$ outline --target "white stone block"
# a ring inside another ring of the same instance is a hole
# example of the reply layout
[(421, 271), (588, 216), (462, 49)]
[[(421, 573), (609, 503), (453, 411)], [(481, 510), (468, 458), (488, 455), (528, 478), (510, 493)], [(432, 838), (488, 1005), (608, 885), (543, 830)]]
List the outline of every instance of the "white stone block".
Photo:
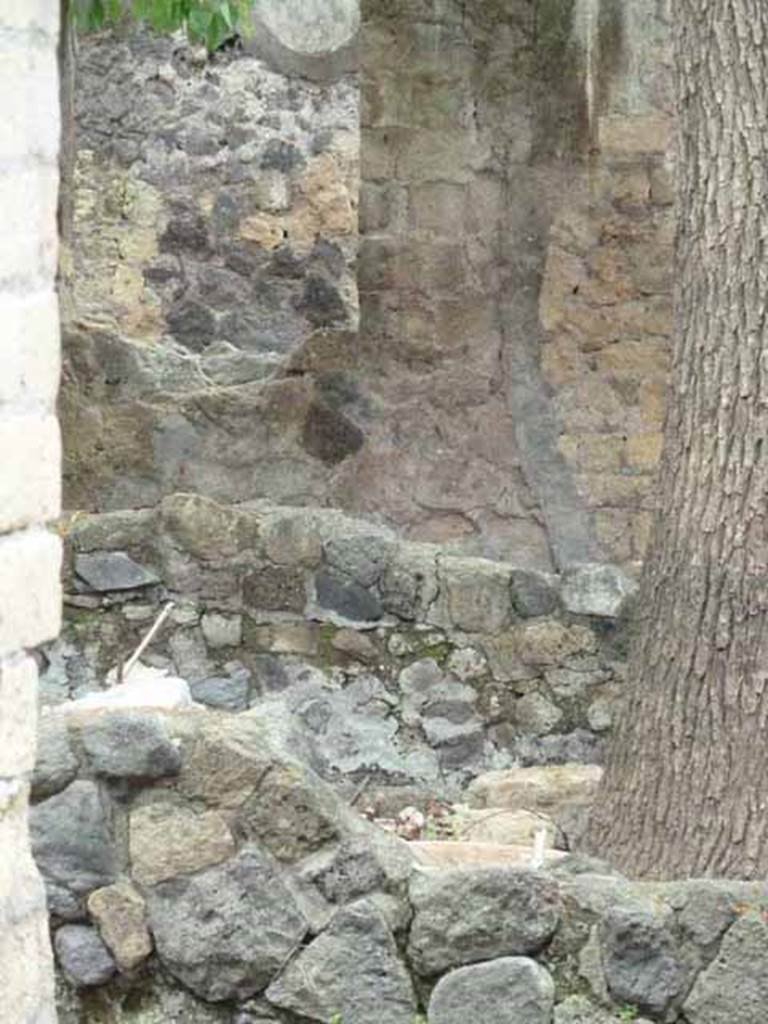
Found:
[[(56, 160), (60, 139), (59, 85), (56, 55), (52, 48), (25, 47), (0, 33), (0, 94), (3, 98), (3, 108), (0, 120), (0, 161), (34, 158), (53, 166)], [(0, 24), (2, 21), (6, 0), (0, 2)], [(59, 6), (52, 0), (51, 6)]]
[(61, 589), (59, 578), (61, 559), (61, 541), (58, 536), (41, 529), (32, 529), (0, 537), (0, 657), (31, 647), (54, 638), (59, 632), (61, 621)]
[(17, 786), (15, 799), (3, 800), (3, 791), (12, 788), (0, 781), (0, 905), (3, 911), (0, 930), (0, 1020), (5, 1024), (54, 1024), (53, 1001), (53, 975), (43, 886), (31, 856), (27, 833), (26, 785)]
[(61, 445), (58, 421), (54, 415), (44, 416), (29, 415), (21, 416), (0, 417), (0, 463), (2, 467), (0, 474), (0, 534), (35, 524), (49, 521), (59, 514), (61, 499)]
[(59, 30), (60, 12), (60, 4), (55, 0), (3, 0), (0, 4), (0, 29), (29, 30), (35, 34), (46, 33), (53, 37), (48, 44), (51, 49)]
[(49, 285), (56, 271), (58, 246), (56, 215), (58, 194), (58, 170), (53, 167), (33, 167), (5, 173), (0, 170), (0, 210), (2, 214), (2, 230), (0, 234), (0, 297), (3, 291), (14, 291), (21, 294), (31, 288), (36, 290)]
[(2, 325), (0, 389), (0, 415), (6, 413), (9, 406), (14, 413), (31, 412), (48, 412), (53, 410), (60, 379), (60, 337), (58, 299), (52, 289), (26, 295), (0, 295), (0, 321)]
[(10, 777), (31, 771), (34, 767), (36, 742), (37, 700), (37, 668), (33, 659), (20, 655), (14, 658), (0, 661), (0, 777)]

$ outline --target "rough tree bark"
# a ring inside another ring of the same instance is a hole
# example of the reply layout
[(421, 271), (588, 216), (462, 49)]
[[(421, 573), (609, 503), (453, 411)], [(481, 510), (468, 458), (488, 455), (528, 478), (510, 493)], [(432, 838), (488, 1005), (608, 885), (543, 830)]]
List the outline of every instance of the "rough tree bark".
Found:
[(676, 314), (672, 379), (659, 484), (659, 508), (639, 601), (640, 619), (631, 653), (626, 705), (609, 754), (606, 773), (588, 831), (587, 846), (631, 876), (652, 878), (693, 876), (766, 877), (768, 871), (768, 5), (765, 0), (675, 0), (674, 13), (679, 134)]

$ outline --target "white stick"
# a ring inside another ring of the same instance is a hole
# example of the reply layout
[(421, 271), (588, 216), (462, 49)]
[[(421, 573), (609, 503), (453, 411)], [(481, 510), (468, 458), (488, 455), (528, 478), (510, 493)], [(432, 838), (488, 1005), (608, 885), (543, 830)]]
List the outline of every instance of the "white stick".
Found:
[(168, 602), (161, 611), (149, 631), (139, 645), (123, 669), (122, 678), (125, 681), (143, 653), (156, 635), (170, 613), (174, 606), (174, 602)]
[(537, 829), (534, 837), (534, 841), (530, 864), (531, 870), (538, 870), (543, 866), (545, 857), (545, 847), (547, 834), (545, 828)]

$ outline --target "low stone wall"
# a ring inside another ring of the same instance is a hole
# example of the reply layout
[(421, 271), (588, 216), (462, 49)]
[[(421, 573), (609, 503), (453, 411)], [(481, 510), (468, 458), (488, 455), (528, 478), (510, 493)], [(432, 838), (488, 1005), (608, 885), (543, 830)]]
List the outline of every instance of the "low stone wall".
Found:
[(634, 884), (609, 873), (606, 866), (569, 856), (550, 872), (491, 866), (442, 871), (418, 866), (408, 844), (358, 817), (316, 774), (285, 753), (284, 741), (258, 710), (238, 715), (194, 709), (176, 713), (124, 711), (66, 713), (59, 709), (44, 716), (41, 755), (34, 775), (32, 825), (35, 853), (46, 883), (60, 973), (59, 1024), (231, 1024), (416, 1024), (463, 1024), (484, 1019), (499, 1024), (609, 1024), (648, 1020), (697, 1024), (754, 1024), (764, 1011), (768, 970), (768, 890), (764, 884), (697, 882)]
[(511, 765), (598, 761), (621, 685), (628, 626), (623, 610), (635, 584), (611, 566), (584, 566), (561, 577), (541, 574), (504, 563), (454, 556), (437, 546), (403, 542), (387, 530), (333, 511), (261, 505), (226, 507), (198, 496), (175, 494), (154, 510), (78, 516), (67, 522), (66, 621), (61, 640), (48, 649), (42, 681), (44, 702), (55, 703), (103, 687), (109, 671), (132, 653), (166, 600), (176, 606), (143, 661), (172, 671), (189, 682), (194, 700), (214, 708), (240, 711), (255, 706), (288, 729), (307, 759), (325, 778), (451, 792), (479, 772)]

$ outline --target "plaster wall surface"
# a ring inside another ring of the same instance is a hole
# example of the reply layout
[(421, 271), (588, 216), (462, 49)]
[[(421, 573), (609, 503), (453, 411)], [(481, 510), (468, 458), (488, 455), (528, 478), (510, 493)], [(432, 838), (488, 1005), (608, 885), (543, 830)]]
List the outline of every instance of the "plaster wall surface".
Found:
[(35, 760), (37, 665), (27, 650), (57, 635), (60, 618), (60, 540), (45, 530), (45, 523), (58, 513), (60, 501), (59, 435), (54, 408), (59, 366), (59, 326), (54, 284), (57, 250), (56, 215), (59, 133), (57, 60), (58, 5), (40, 0), (6, 0), (0, 8), (0, 90), (3, 96), (3, 118), (0, 127), (0, 318), (4, 326), (0, 347), (0, 858), (0, 1015), (4, 1024), (53, 1024), (52, 968), (43, 887), (31, 857), (27, 832), (28, 779)]

